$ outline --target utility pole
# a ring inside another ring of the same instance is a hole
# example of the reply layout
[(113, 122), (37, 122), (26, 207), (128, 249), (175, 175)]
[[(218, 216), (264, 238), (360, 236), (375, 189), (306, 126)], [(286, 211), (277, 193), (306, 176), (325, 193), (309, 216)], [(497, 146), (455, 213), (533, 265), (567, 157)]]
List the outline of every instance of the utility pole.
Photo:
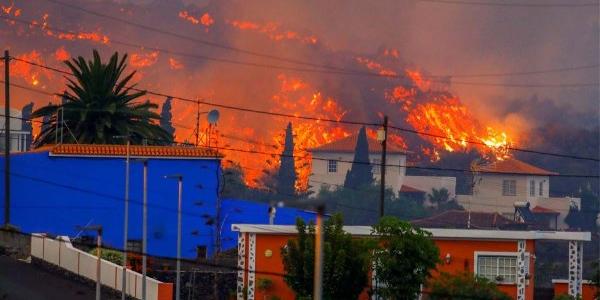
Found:
[(322, 293), (323, 271), (323, 217), (325, 208), (323, 204), (317, 206), (317, 211), (315, 231), (315, 254), (314, 265), (313, 300), (322, 300)]
[(201, 102), (197, 101), (197, 113), (196, 117), (195, 140), (195, 146), (198, 147), (199, 143), (199, 138), (200, 120), (200, 103)]
[(147, 159), (143, 161), (143, 200), (142, 233), (142, 278), (142, 300), (146, 300), (147, 270), (147, 188), (148, 166), (148, 161)]
[(130, 161), (130, 136), (123, 136), (122, 138), (127, 138), (126, 151), (125, 180), (125, 187), (124, 210), (124, 231), (123, 258), (122, 281), (122, 292), (121, 299), (126, 300), (127, 296), (126, 297), (127, 267), (127, 256), (128, 230), (129, 190)]
[(183, 176), (178, 174), (179, 175), (173, 175), (165, 176), (166, 179), (171, 178), (177, 179), (178, 183), (178, 198), (177, 221), (177, 245), (176, 276), (176, 285), (175, 287), (176, 291), (176, 295), (175, 299), (180, 300), (181, 283), (181, 248), (182, 232), (181, 234), (182, 226), (182, 194), (183, 180)]
[(78, 230), (85, 231), (97, 231), (97, 242), (96, 247), (97, 245), (96, 253), (97, 257), (96, 272), (96, 300), (101, 300), (101, 251), (102, 239), (103, 229), (102, 225), (92, 225), (90, 226), (77, 226)]
[(378, 135), (378, 139), (380, 139), (382, 144), (381, 162), (380, 167), (380, 178), (381, 176), (380, 185), (380, 217), (384, 217), (385, 197), (385, 186), (386, 166), (387, 144), (388, 119), (386, 114), (384, 117), (383, 129)]
[(5, 75), (4, 79), (5, 83), (5, 111), (4, 115), (5, 123), (4, 130), (5, 128), (5, 153), (4, 151), (5, 159), (5, 170), (4, 174), (5, 180), (5, 198), (4, 221), (4, 225), (7, 226), (10, 224), (10, 145), (10, 82), (10, 72), (9, 68), (10, 60), (9, 51), (5, 49), (4, 61), (5, 71)]

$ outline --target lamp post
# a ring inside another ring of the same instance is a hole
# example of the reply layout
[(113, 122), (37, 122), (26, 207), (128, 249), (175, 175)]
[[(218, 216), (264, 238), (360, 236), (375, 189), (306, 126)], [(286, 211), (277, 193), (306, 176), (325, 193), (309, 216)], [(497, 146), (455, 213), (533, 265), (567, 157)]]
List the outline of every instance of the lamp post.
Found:
[(142, 300), (146, 300), (147, 262), (147, 188), (148, 166), (148, 160), (144, 158), (143, 163), (143, 200), (142, 231)]
[(180, 283), (181, 267), (181, 239), (182, 233), (181, 235), (182, 219), (182, 196), (183, 176), (178, 174), (176, 175), (165, 176), (165, 178), (172, 178), (177, 179), (178, 183), (178, 198), (177, 221), (177, 251), (176, 258), (177, 256), (176, 265), (176, 300), (180, 300), (180, 291), (181, 287)]
[(125, 178), (125, 185), (124, 208), (124, 229), (123, 238), (124, 242), (123, 247), (123, 257), (122, 280), (122, 290), (121, 299), (126, 300), (126, 296), (127, 268), (127, 256), (128, 230), (129, 190), (130, 161), (130, 140), (129, 136), (115, 136), (115, 138), (122, 139), (126, 139), (126, 155)]
[(97, 254), (96, 277), (96, 300), (101, 300), (101, 254), (102, 234), (103, 230), (101, 225), (91, 225), (89, 226), (78, 226), (77, 228), (82, 231), (97, 231), (97, 251), (96, 256)]

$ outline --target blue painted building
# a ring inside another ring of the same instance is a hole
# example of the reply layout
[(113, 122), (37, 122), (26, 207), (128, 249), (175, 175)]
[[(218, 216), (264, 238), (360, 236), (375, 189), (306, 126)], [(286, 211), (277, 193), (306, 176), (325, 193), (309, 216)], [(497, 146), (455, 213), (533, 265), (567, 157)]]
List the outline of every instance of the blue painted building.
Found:
[[(140, 241), (142, 236), (142, 222), (143, 158), (148, 161), (148, 253), (152, 255), (176, 257), (177, 181), (163, 176), (178, 174), (183, 175), (182, 257), (195, 258), (204, 251), (210, 256), (214, 253), (220, 239), (222, 251), (235, 247), (237, 234), (231, 231), (231, 223), (269, 224), (268, 204), (230, 199), (218, 202), (218, 193), (221, 178), (220, 155), (212, 150), (190, 147), (131, 146), (129, 220), (129, 241)], [(77, 230), (77, 226), (95, 224), (103, 226), (105, 246), (123, 249), (124, 200), (126, 147), (121, 145), (59, 145), (11, 155), (11, 223), (26, 233), (46, 233), (74, 237), (84, 234)], [(296, 218), (314, 219), (313, 213), (291, 208), (278, 208), (275, 218), (275, 224), (294, 224)], [(4, 185), (0, 185), (3, 195)], [(0, 165), (4, 165), (2, 156)], [(2, 214), (0, 221), (4, 222)]]

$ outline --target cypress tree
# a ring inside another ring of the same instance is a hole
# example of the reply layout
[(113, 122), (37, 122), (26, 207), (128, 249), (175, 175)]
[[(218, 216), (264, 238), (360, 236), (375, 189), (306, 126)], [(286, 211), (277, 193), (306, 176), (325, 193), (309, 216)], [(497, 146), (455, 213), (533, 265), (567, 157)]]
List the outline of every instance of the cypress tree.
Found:
[(294, 145), (292, 128), (292, 124), (288, 123), (286, 130), (284, 149), (281, 157), (279, 170), (277, 176), (277, 189), (278, 193), (284, 197), (288, 197), (291, 195), (296, 195), (295, 190), (295, 185), (297, 178), (295, 167), (294, 154)]
[(170, 134), (173, 140), (174, 136), (175, 129), (172, 125), (172, 120), (171, 105), (172, 99), (171, 97), (167, 97), (161, 109), (160, 120), (160, 126), (166, 131)]
[(369, 160), (369, 152), (365, 126), (363, 126), (358, 133), (357, 142), (355, 149), (355, 154), (351, 168), (347, 173), (345, 178), (344, 187), (349, 188), (358, 188), (366, 185), (370, 185), (374, 182), (372, 171), (372, 167)]

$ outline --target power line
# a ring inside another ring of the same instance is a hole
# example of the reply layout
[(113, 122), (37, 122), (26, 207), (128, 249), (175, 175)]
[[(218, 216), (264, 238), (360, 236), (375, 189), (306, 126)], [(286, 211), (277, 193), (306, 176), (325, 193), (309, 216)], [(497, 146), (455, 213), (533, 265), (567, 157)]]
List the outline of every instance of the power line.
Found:
[(565, 3), (567, 2), (559, 3), (534, 3), (512, 2), (495, 2), (473, 1), (449, 0), (417, 0), (423, 2), (436, 3), (458, 5), (486, 6), (509, 7), (517, 7), (540, 8), (567, 8), (590, 7), (599, 6), (600, 2)]
[[(409, 77), (405, 75), (391, 74), (384, 74), (360, 71), (343, 71), (331, 70), (311, 69), (259, 63), (211, 57), (209, 56), (173, 51), (168, 49), (133, 43), (110, 39), (110, 43), (118, 44), (137, 49), (145, 49), (162, 52), (174, 55), (188, 57), (203, 60), (207, 60), (225, 63), (257, 67), (286, 70), (291, 71), (314, 73), (331, 74), (354, 76), (367, 76), (387, 78), (407, 79)], [(597, 87), (598, 83), (540, 84), (512, 83), (493, 83), (471, 82), (452, 81), (452, 84), (475, 86), (506, 87), (524, 88), (531, 87), (575, 88), (578, 87)], [(41, 28), (42, 24), (33, 23), (29, 21), (19, 19), (8, 16), (1, 15), (0, 18), (4, 18), (16, 22), (27, 24), (29, 26), (37, 26)], [(71, 31), (45, 25), (43, 29), (50, 29), (54, 31), (72, 34), (74, 33)], [(401, 86), (414, 88), (418, 86), (413, 84), (402, 84)], [(447, 83), (443, 81), (429, 79), (430, 82), (434, 82)]]
[[(161, 97), (170, 98), (186, 102), (203, 104), (232, 110), (290, 118), (343, 124), (369, 126), (382, 126), (378, 123), (370, 123), (364, 122), (329, 119), (272, 112), (221, 104), (201, 100), (197, 100), (156, 92), (150, 91), (129, 86), (130, 89)], [(599, 158), (586, 157), (564, 154), (540, 151), (508, 146), (507, 150), (536, 154), (565, 158), (600, 162)], [(455, 142), (463, 142), (485, 146), (487, 146), (485, 143), (471, 140), (459, 140), (443, 136), (401, 127), (390, 125), (388, 128), (409, 133), (437, 138)], [(72, 76), (74, 75), (69, 72), (15, 57), (12, 57), (12, 59), (57, 72)], [(55, 94), (40, 90), (11, 83), (10, 85), (31, 91), (53, 96), (60, 96), (61, 94), (55, 93)], [(0, 83), (5, 83), (1, 79)]]
[[(255, 56), (278, 60), (289, 63), (339, 71), (350, 72), (365, 72), (361, 70), (348, 70), (344, 68), (328, 65), (316, 64), (312, 62), (288, 58), (235, 47), (229, 45), (225, 45), (173, 32), (124, 19), (119, 18), (65, 2), (56, 0), (45, 0), (54, 4), (61, 5), (93, 15), (119, 22), (132, 26), (174, 37), (203, 44), (209, 46), (243, 53)], [(518, 72), (512, 73), (513, 75), (534, 74), (553, 72), (559, 72), (598, 67), (598, 65), (586, 66), (582, 66), (532, 71)], [(503, 76), (511, 73), (506, 73), (504, 74), (483, 74), (478, 76), (476, 75), (450, 75), (454, 77), (470, 77)], [(427, 77), (441, 77), (432, 75)]]
[(600, 64), (595, 64), (591, 65), (582, 65), (570, 67), (553, 68), (537, 70), (529, 71), (520, 71), (500, 73), (484, 73), (462, 74), (432, 75), (426, 76), (423, 77), (448, 77), (457, 78), (480, 77), (500, 77), (509, 76), (528, 75), (543, 74), (559, 72), (563, 72), (579, 70), (594, 69), (600, 67)]

